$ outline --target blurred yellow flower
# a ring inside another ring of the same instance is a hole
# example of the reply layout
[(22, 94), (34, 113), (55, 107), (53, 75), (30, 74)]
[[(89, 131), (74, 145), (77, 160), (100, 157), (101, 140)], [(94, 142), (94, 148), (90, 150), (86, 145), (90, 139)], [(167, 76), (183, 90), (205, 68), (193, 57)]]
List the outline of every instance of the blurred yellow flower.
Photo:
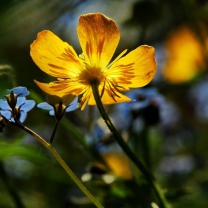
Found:
[(79, 39), (83, 53), (79, 56), (77, 55), (72, 46), (62, 40), (50, 31), (46, 30), (39, 33), (36, 40), (31, 45), (31, 51), (30, 53), (33, 60), (41, 70), (50, 75), (57, 78), (57, 80), (48, 84), (46, 83), (41, 83), (35, 80), (36, 84), (45, 92), (52, 95), (62, 96), (67, 94), (82, 95), (80, 104), (82, 111), (88, 102), (89, 105), (95, 105), (95, 102), (91, 86), (92, 82), (97, 82), (99, 86), (98, 88), (101, 98), (102, 104), (110, 104), (129, 101), (131, 100), (122, 93), (130, 89), (128, 88), (136, 88), (141, 87), (149, 83), (153, 78), (156, 72), (156, 64), (154, 56), (154, 48), (146, 45), (141, 46), (132, 51), (125, 56), (123, 56), (128, 50), (124, 50), (113, 62), (109, 63), (115, 51), (120, 39), (120, 32), (113, 20), (100, 13), (92, 13), (80, 16), (77, 30)]
[[(163, 73), (165, 79), (172, 84), (176, 84), (185, 82), (190, 80), (205, 69), (205, 48), (208, 48), (206, 45), (201, 42), (199, 37), (187, 26), (182, 26), (168, 36), (165, 47), (166, 47), (168, 55), (164, 68)], [(206, 36), (206, 40), (207, 38), (208, 36)]]
[(132, 174), (128, 158), (127, 157), (125, 154), (120, 152), (120, 153), (113, 151), (115, 152), (110, 152), (102, 153), (102, 157), (105, 162), (107, 165), (112, 171), (115, 175), (121, 178), (128, 180), (132, 178)]

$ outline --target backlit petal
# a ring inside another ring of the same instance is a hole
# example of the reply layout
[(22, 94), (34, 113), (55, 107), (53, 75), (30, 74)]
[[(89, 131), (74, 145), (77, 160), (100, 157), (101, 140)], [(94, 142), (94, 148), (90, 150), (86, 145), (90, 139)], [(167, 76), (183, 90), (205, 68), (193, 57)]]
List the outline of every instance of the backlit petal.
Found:
[(41, 89), (42, 90), (48, 94), (53, 95), (55, 95), (59, 97), (63, 97), (65, 95), (69, 94), (78, 95), (83, 93), (84, 91), (85, 93), (86, 87), (84, 85), (74, 82), (68, 82), (67, 79), (64, 83), (64, 81), (58, 81), (47, 83), (43, 83), (39, 82), (36, 80), (34, 80), (35, 82)]
[(26, 87), (18, 86), (20, 87), (16, 87), (10, 90), (8, 90), (7, 89), (6, 94), (10, 94), (12, 92), (17, 95), (19, 96), (17, 97), (23, 97), (29, 95), (30, 92), (28, 91)]
[(62, 78), (69, 78), (75, 74), (76, 75), (82, 70), (82, 66), (83, 64), (81, 60), (77, 55), (72, 46), (71, 47), (68, 43), (64, 42), (58, 37), (50, 31), (46, 30), (43, 31), (39, 33), (38, 34), (37, 39), (32, 43), (30, 47), (31, 49), (30, 54), (33, 60), (40, 69), (46, 73), (52, 76)]
[(9, 110), (1, 110), (1, 115), (10, 120), (12, 117), (12, 112)]
[(47, 102), (42, 102), (44, 103), (40, 103), (36, 106), (39, 108), (46, 110), (53, 110), (54, 109), (52, 105), (48, 104)]
[(129, 53), (125, 56), (119, 59), (116, 63), (112, 65), (107, 73), (108, 73), (110, 77), (114, 77), (116, 79), (115, 73), (117, 76), (118, 84), (118, 86), (120, 82), (119, 79), (126, 77), (123, 81), (123, 82), (126, 86), (127, 87), (134, 88), (141, 87), (146, 85), (152, 80), (155, 75), (156, 71), (156, 63), (154, 55), (155, 55), (155, 52), (153, 47), (145, 45), (142, 45), (137, 48)]
[(21, 110), (22, 110), (26, 112), (30, 111), (33, 107), (34, 109), (35, 103), (35, 101), (33, 100), (26, 100), (26, 102), (21, 106)]
[(22, 124), (24, 122), (27, 116), (27, 113), (25, 111), (21, 111), (21, 114), (19, 120)]
[(3, 110), (10, 110), (11, 109), (7, 101), (2, 99), (0, 101), (0, 109)]
[[(113, 104), (124, 102), (129, 102), (132, 100), (123, 94), (118, 92), (116, 92), (116, 96), (110, 89), (106, 88), (102, 96), (101, 100), (104, 105)], [(89, 105), (96, 105), (94, 98), (94, 96), (91, 96), (88, 102)], [(100, 93), (101, 95), (101, 92)]]
[(64, 85), (62, 88), (59, 86), (57, 86), (57, 84), (53, 82), (47, 83), (49, 84), (45, 83), (42, 83), (35, 80), (34, 80), (35, 82), (40, 88), (42, 90), (48, 94), (52, 95), (56, 95), (60, 97), (64, 96), (65, 94), (65, 89), (66, 89)]
[(78, 107), (78, 103), (79, 105), (78, 101), (78, 97), (76, 97), (69, 105), (66, 109), (66, 112), (70, 112), (76, 110)]
[(88, 63), (92, 66), (100, 67), (104, 67), (108, 64), (112, 57), (119, 42), (120, 37), (120, 33), (117, 27), (115, 22), (111, 19), (102, 14), (98, 13), (94, 14), (90, 14), (82, 15), (79, 20), (78, 28), (77, 28), (79, 40), (85, 57), (87, 63)]
[(125, 95), (121, 93), (117, 93), (118, 97), (117, 96), (113, 98), (112, 97), (111, 95), (113, 94), (105, 93), (104, 94), (101, 100), (103, 104), (114, 104), (124, 102), (129, 102), (132, 100), (126, 96)]
[(25, 104), (26, 100), (26, 98), (24, 97), (17, 97), (17, 101), (16, 106), (23, 106), (21, 105)]

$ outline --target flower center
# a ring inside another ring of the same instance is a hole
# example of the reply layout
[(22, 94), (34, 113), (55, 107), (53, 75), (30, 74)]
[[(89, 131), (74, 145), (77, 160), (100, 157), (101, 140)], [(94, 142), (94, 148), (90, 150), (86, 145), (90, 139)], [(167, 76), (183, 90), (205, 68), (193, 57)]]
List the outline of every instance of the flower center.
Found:
[(105, 80), (105, 77), (100, 68), (94, 67), (90, 67), (92, 68), (87, 68), (84, 70), (82, 72), (79, 76), (78, 80), (80, 80), (80, 82), (86, 85), (91, 85), (91, 83), (95, 81), (99, 84)]

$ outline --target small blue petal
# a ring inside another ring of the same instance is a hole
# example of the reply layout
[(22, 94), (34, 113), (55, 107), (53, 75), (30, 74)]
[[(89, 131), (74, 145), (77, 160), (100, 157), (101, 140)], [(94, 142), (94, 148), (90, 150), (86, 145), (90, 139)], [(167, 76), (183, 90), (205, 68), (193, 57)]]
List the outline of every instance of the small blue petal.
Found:
[(12, 92), (17, 95), (21, 97), (25, 97), (25, 96), (29, 95), (29, 92), (26, 87), (19, 86), (19, 87), (14, 88), (10, 90), (7, 90), (7, 94), (10, 94)]
[(27, 112), (31, 110), (35, 105), (35, 101), (31, 100), (25, 100), (25, 101), (20, 107), (20, 117), (19, 119), (22, 124), (25, 120), (27, 116)]
[(2, 110), (0, 111), (3, 116), (9, 120), (12, 118), (12, 114), (11, 111), (7, 110)]
[(27, 112), (30, 111), (35, 105), (35, 101), (31, 100), (26, 100), (26, 102), (21, 106), (21, 110), (25, 109), (23, 110)]
[(48, 102), (45, 102), (38, 104), (37, 107), (45, 110), (49, 110), (49, 114), (52, 116), (56, 115), (55, 114), (53, 106), (47, 103)]
[(79, 103), (78, 102), (78, 97), (76, 97), (73, 101), (73, 103), (72, 101), (66, 109), (66, 113), (67, 112), (73, 111), (77, 109)]
[(0, 102), (0, 109), (5, 110), (10, 110), (10, 106), (8, 104), (6, 100), (1, 99)]
[(47, 103), (48, 102), (45, 102), (38, 104), (37, 107), (45, 110), (53, 110), (53, 106)]
[(24, 97), (17, 97), (17, 101), (16, 106), (21, 106), (26, 102), (26, 98)]
[[(49, 114), (52, 116), (56, 115), (55, 114), (54, 107), (48, 103), (46, 102), (45, 102), (38, 104), (37, 107), (45, 110), (49, 110)], [(76, 97), (66, 108), (66, 112), (68, 112), (72, 111), (76, 109), (79, 103), (78, 102), (78, 97)]]
[(49, 113), (52, 117), (53, 116), (55, 115), (55, 111), (54, 110), (50, 110)]
[(23, 111), (22, 110), (20, 116), (19, 120), (22, 124), (24, 122), (27, 116), (27, 113)]

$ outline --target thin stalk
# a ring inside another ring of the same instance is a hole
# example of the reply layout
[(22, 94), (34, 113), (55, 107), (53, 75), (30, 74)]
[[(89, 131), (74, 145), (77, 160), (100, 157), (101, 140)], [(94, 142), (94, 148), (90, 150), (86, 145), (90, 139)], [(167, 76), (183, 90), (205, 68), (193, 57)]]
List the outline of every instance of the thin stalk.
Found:
[(53, 155), (59, 163), (63, 168), (76, 184), (94, 204), (96, 207), (100, 208), (104, 208), (94, 197), (83, 184), (76, 176), (73, 172), (67, 165), (64, 161), (59, 155), (50, 143), (48, 150), (49, 148), (49, 150)]
[(150, 171), (152, 167), (151, 161), (150, 146), (150, 142), (148, 136), (148, 128), (145, 126), (142, 131), (142, 141), (143, 151), (144, 159), (146, 166)]
[(98, 82), (96, 81), (92, 81), (91, 84), (94, 97), (99, 111), (107, 126), (112, 133), (114, 137), (120, 146), (129, 158), (137, 167), (142, 173), (147, 181), (151, 186), (155, 193), (160, 203), (160, 207), (163, 208), (167, 208), (169, 207), (168, 203), (165, 198), (162, 191), (159, 186), (156, 182), (154, 177), (153, 176), (143, 164), (136, 156), (130, 148), (123, 139), (122, 137), (114, 126), (105, 110), (105, 109), (101, 101), (101, 100), (98, 89)]
[(59, 122), (57, 119), (56, 122), (50, 139), (50, 144), (52, 144), (56, 131), (58, 126)]
[(88, 190), (81, 181), (80, 181), (69, 167), (60, 156), (53, 147), (52, 144), (51, 144), (47, 142), (39, 135), (27, 127), (23, 125), (19, 122), (16, 123), (12, 122), (8, 122), (11, 123), (11, 124), (19, 127), (31, 135), (36, 139), (44, 146), (48, 149), (55, 158), (60, 165), (61, 165), (68, 175), (76, 184), (81, 190), (93, 203), (97, 208), (104, 208), (97, 200)]

